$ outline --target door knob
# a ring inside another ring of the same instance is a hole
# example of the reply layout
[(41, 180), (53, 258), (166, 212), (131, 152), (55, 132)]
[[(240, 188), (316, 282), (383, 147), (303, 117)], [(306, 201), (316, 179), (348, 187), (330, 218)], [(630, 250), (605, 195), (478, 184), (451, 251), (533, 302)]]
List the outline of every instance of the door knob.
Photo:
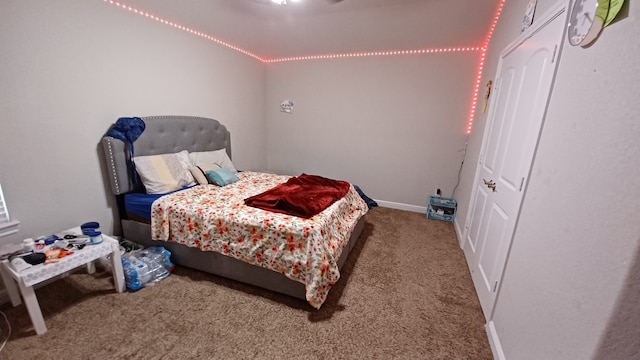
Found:
[(483, 179), (485, 185), (489, 188), (494, 192), (496, 192), (496, 185), (497, 185), (492, 179), (488, 181), (485, 179)]

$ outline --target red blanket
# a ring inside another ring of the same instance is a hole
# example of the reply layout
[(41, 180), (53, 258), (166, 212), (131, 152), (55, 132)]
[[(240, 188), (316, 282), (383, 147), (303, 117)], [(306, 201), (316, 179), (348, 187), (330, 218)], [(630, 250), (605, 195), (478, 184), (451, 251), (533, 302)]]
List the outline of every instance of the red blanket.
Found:
[(305, 218), (309, 218), (319, 213), (339, 199), (345, 196), (350, 188), (350, 184), (345, 181), (330, 179), (315, 175), (308, 175), (303, 173), (299, 176), (290, 178), (288, 181), (262, 193), (245, 199), (244, 201), (246, 205), (274, 212), (287, 214)]

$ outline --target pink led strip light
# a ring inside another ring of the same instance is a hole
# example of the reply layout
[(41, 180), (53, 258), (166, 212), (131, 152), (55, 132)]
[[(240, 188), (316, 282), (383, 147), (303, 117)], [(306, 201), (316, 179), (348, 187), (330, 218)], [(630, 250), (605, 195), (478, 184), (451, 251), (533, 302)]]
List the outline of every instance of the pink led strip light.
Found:
[(264, 60), (254, 54), (228, 43), (221, 40), (215, 38), (209, 35), (187, 27), (163, 19), (143, 11), (137, 9), (127, 5), (111, 0), (104, 0), (104, 2), (114, 5), (123, 9), (128, 10), (134, 13), (148, 18), (170, 26), (190, 33), (204, 38), (224, 46), (242, 53), (249, 56), (257, 59), (264, 62)]
[(111, 0), (103, 0), (108, 3), (137, 14), (170, 26), (204, 38), (249, 56), (254, 58), (264, 63), (269, 63), (306, 60), (378, 56), (406, 55), (460, 52), (471, 52), (480, 51), (481, 53), (474, 87), (471, 107), (467, 124), (466, 133), (470, 134), (473, 126), (473, 122), (478, 103), (478, 97), (480, 86), (480, 82), (482, 77), (487, 48), (503, 8), (505, 0), (500, 0), (499, 4), (487, 37), (482, 47), (453, 47), (433, 49), (404, 50), (390, 51), (366, 52), (338, 54), (313, 55), (307, 56), (290, 57), (275, 59), (264, 59), (252, 53), (228, 43), (196, 30), (166, 20), (124, 4)]
[(425, 54), (452, 52), (458, 52), (481, 51), (482, 47), (449, 47), (451, 48), (431, 49), (405, 50), (391, 51), (365, 52), (355, 53), (333, 54), (318, 55), (302, 56), (263, 60), (266, 63), (293, 61), (305, 60), (324, 59), (344, 58), (353, 57), (381, 56), (400, 55)]
[(504, 4), (505, 0), (500, 0), (491, 26), (490, 27), (487, 37), (481, 49), (480, 61), (479, 62), (473, 94), (471, 107), (467, 123), (466, 134), (470, 134), (472, 129), (475, 115), (478, 103), (478, 99), (480, 84), (482, 78), (486, 56), (487, 49), (492, 36), (496, 26), (501, 14)]
[(339, 54), (312, 55), (306, 56), (290, 57), (275, 59), (264, 59), (252, 53), (228, 43), (201, 32), (161, 18), (119, 2), (111, 0), (105, 0), (103, 1), (134, 13), (173, 27), (207, 39), (252, 57), (265, 63), (269, 63), (304, 60), (342, 58), (355, 57), (378, 56), (403, 55), (440, 53), (449, 52), (460, 52), (481, 51), (482, 47), (454, 47), (434, 49), (401, 50), (393, 51), (364, 52)]

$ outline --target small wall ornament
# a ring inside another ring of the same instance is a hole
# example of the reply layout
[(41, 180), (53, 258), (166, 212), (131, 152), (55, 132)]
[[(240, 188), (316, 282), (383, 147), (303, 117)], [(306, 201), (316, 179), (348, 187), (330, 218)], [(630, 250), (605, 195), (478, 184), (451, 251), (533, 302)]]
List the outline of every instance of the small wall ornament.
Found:
[(483, 113), (486, 112), (488, 103), (490, 96), (493, 83), (490, 79), (486, 85), (487, 89), (486, 89), (484, 106), (483, 107)]
[(533, 22), (533, 20), (537, 3), (537, 0), (529, 0), (523, 18), (521, 28), (521, 33), (525, 31)]
[(293, 112), (293, 108), (294, 104), (293, 101), (289, 100), (285, 100), (281, 102), (280, 107), (280, 111), (285, 113), (292, 114)]

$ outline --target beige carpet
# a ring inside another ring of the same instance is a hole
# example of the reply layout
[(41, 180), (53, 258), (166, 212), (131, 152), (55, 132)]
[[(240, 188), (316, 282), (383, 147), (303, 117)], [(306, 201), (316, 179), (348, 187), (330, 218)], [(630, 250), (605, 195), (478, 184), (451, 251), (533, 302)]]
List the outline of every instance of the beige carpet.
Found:
[[(368, 215), (364, 231), (343, 269), (341, 280), (332, 290), (327, 301), (319, 311), (302, 301), (182, 267), (177, 268), (172, 275), (156, 284), (136, 292), (114, 293), (109, 272), (90, 274), (78, 272), (36, 290), (48, 329), (42, 337), (35, 334), (24, 305), (13, 308), (9, 303), (1, 306), (11, 326), (11, 337), (0, 354), (1, 360), (20, 359), (486, 359), (492, 358), (484, 327), (484, 320), (462, 252), (457, 243), (452, 223), (426, 219), (423, 214), (376, 207)], [(4, 318), (0, 316), (0, 341), (4, 339), (8, 331)]]

